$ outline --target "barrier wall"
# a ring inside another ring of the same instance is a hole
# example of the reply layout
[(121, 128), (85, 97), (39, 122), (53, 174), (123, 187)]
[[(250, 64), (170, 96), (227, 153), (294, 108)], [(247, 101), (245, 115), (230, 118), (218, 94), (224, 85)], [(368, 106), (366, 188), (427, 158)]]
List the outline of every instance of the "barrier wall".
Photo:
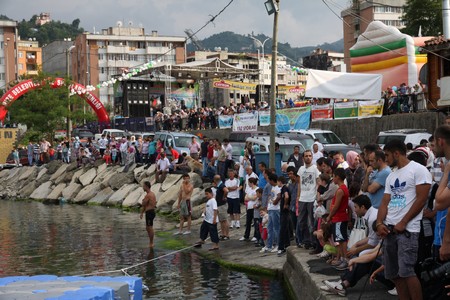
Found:
[(0, 164), (2, 164), (6, 162), (7, 157), (11, 152), (13, 148), (16, 141), (19, 128), (0, 128)]

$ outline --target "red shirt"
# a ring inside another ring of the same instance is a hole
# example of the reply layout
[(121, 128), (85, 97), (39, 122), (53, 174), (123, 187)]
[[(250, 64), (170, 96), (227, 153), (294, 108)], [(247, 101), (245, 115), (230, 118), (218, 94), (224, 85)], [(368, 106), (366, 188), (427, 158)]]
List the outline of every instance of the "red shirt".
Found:
[[(349, 192), (347, 186), (343, 183), (338, 189), (336, 192), (340, 189), (344, 192), (340, 205), (335, 215), (331, 218), (332, 223), (344, 222), (349, 220), (348, 217), (348, 212)], [(335, 205), (336, 198), (336, 193), (335, 196), (333, 197), (331, 205), (330, 210), (331, 211)]]
[(173, 159), (178, 159), (179, 157), (179, 153), (174, 149), (171, 150), (172, 156)]
[(213, 157), (214, 151), (214, 146), (212, 145), (208, 145), (208, 148), (207, 157), (210, 161)]

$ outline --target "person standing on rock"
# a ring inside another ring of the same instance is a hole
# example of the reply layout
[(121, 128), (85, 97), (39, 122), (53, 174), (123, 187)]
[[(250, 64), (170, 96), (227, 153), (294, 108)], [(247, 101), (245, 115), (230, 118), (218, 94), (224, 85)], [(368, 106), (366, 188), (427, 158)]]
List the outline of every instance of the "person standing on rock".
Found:
[[(191, 234), (191, 198), (193, 191), (193, 186), (190, 181), (190, 177), (188, 173), (184, 173), (182, 177), (183, 180), (178, 194), (178, 203), (177, 208), (180, 214), (180, 224), (179, 231), (173, 235), (186, 234)], [(187, 231), (183, 232), (184, 221), (187, 221)]]
[(155, 194), (151, 190), (151, 185), (149, 181), (145, 181), (143, 187), (146, 194), (142, 202), (141, 212), (140, 215), (140, 219), (142, 219), (145, 212), (146, 228), (149, 239), (149, 247), (153, 249), (154, 243), (154, 234), (153, 223), (155, 216), (156, 202), (156, 198)]
[(209, 233), (213, 246), (208, 250), (212, 251), (215, 250), (219, 250), (219, 238), (217, 228), (217, 223), (219, 222), (218, 213), (217, 203), (214, 197), (213, 198), (213, 193), (211, 188), (206, 188), (205, 191), (205, 195), (207, 199), (207, 202), (203, 213), (204, 219), (200, 229), (200, 240), (193, 246), (200, 248), (202, 244), (204, 244), (206, 239)]

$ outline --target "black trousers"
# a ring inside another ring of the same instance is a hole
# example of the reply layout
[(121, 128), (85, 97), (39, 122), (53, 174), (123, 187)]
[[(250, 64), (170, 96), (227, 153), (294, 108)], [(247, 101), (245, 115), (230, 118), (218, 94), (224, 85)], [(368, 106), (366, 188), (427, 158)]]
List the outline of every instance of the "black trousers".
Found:
[[(253, 218), (254, 213), (254, 209), (247, 209), (246, 213), (246, 224), (244, 236), (245, 239), (249, 239), (251, 229), (251, 225)], [(255, 237), (255, 233), (254, 231), (254, 235)]]
[(280, 212), (280, 229), (279, 236), (278, 249), (281, 250), (285, 250), (290, 244), (289, 226), (290, 218), (290, 213), (289, 209), (281, 209)]
[[(350, 288), (356, 285), (358, 281), (366, 275), (370, 275), (369, 273), (372, 269), (372, 272), (379, 268), (382, 265), (377, 261), (372, 261), (374, 262), (357, 264), (352, 268), (352, 271), (346, 271), (342, 278), (343, 281), (346, 280), (350, 283)], [(390, 289), (394, 288), (395, 284), (391, 281), (385, 278), (383, 273), (378, 273), (376, 277), (377, 280), (386, 286)]]
[(208, 233), (209, 234), (213, 243), (219, 243), (219, 239), (217, 227), (217, 224), (212, 224), (205, 221), (203, 221), (203, 222), (200, 229), (200, 238), (203, 242), (208, 237)]

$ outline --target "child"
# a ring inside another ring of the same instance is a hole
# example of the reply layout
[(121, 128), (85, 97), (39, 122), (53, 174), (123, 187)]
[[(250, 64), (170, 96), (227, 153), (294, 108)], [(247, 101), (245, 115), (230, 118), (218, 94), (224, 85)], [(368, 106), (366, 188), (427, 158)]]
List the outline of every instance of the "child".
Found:
[(286, 253), (286, 249), (290, 244), (289, 228), (290, 212), (289, 208), (290, 206), (290, 197), (288, 189), (286, 185), (286, 179), (283, 175), (278, 177), (277, 182), (278, 186), (281, 191), (280, 196), (281, 194), (280, 205), (280, 228), (278, 246), (278, 250), (277, 255), (280, 256)]
[[(257, 179), (255, 178), (249, 178), (248, 180), (249, 186), (246, 191), (244, 202), (247, 208), (246, 212), (246, 223), (244, 236), (239, 239), (241, 241), (248, 240), (250, 235), (251, 228), (251, 224), (254, 217), (254, 206), (257, 195), (256, 194), (256, 190), (258, 189), (257, 184)], [(254, 238), (253, 236), (252, 241), (256, 241), (255, 232), (254, 234)]]
[(332, 200), (330, 213), (327, 218), (327, 222), (332, 222), (333, 230), (334, 242), (339, 243), (337, 259), (332, 264), (337, 270), (344, 270), (348, 268), (348, 262), (346, 258), (348, 235), (347, 231), (349, 218), (348, 214), (349, 192), (344, 182), (346, 178), (345, 171), (343, 168), (336, 168), (333, 173), (334, 174), (333, 181), (338, 187), (335, 195)]
[(118, 160), (117, 161), (118, 157), (118, 150), (116, 149), (116, 145), (112, 145), (111, 154), (111, 160), (114, 165), (116, 164)]
[(15, 147), (12, 152), (13, 157), (15, 165), (18, 166), (20, 165), (19, 154), (19, 153), (16, 147)]
[(327, 223), (327, 218), (330, 214), (324, 214), (319, 220), (319, 229), (313, 232), (313, 234), (318, 240), (321, 246), (324, 250), (320, 253), (316, 255), (319, 257), (322, 258), (329, 258), (331, 254), (332, 255), (337, 253), (336, 246), (335, 248), (334, 243), (332, 239), (332, 231), (331, 233), (332, 228), (331, 223)]
[(255, 247), (264, 246), (263, 243), (261, 236), (260, 228), (261, 220), (260, 208), (262, 203), (261, 199), (262, 197), (263, 189), (259, 187), (256, 191), (256, 197), (255, 202), (253, 206), (253, 219), (254, 223), (255, 239)]
[(212, 251), (215, 250), (219, 250), (219, 238), (217, 228), (217, 223), (219, 222), (218, 213), (217, 202), (213, 196), (212, 188), (206, 188), (205, 191), (205, 195), (208, 200), (205, 207), (203, 215), (204, 215), (204, 220), (201, 226), (200, 231), (200, 241), (193, 246), (199, 248), (205, 243), (205, 241), (209, 234), (211, 238), (212, 244), (213, 242), (213, 247), (208, 250)]
[(104, 153), (103, 158), (104, 159), (107, 166), (110, 164), (111, 164), (112, 159), (111, 158), (111, 152), (109, 146), (108, 146)]
[[(262, 240), (263, 240), (264, 245), (266, 245), (267, 247), (268, 231), (268, 227), (267, 229), (269, 218), (269, 216), (266, 209), (264, 208), (260, 210), (261, 222), (260, 230)], [(266, 247), (265, 247), (260, 250), (260, 253), (265, 253), (266, 251)]]

